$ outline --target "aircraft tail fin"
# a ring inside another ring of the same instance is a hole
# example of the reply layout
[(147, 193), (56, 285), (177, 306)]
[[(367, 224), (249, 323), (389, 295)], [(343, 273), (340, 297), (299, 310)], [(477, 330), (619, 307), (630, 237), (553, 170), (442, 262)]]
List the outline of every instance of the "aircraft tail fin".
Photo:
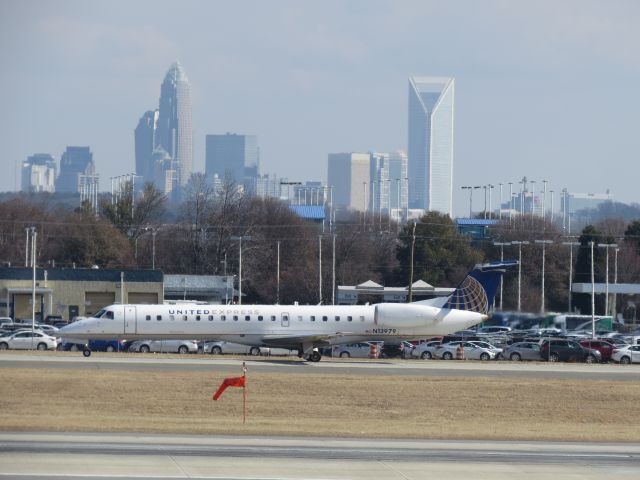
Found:
[(517, 265), (518, 261), (504, 261), (500, 262), (493, 262), (482, 264), (478, 264), (474, 268), (460, 284), (444, 304), (443, 308), (454, 309), (478, 312), (486, 315), (490, 307), (493, 303), (497, 288), (501, 277), (507, 268)]

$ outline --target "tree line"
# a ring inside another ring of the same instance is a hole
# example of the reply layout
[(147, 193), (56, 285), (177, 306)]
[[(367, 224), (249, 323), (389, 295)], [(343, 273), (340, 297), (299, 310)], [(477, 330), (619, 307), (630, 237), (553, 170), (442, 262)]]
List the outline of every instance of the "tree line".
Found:
[[(74, 209), (56, 203), (50, 195), (19, 197), (0, 202), (0, 259), (5, 265), (24, 266), (26, 228), (36, 226), (38, 232), (37, 257), (40, 267), (158, 268), (170, 274), (238, 275), (240, 247), (242, 241), (242, 280), (246, 303), (328, 303), (332, 302), (335, 271), (335, 285), (354, 285), (371, 280), (387, 286), (408, 286), (410, 278), (411, 247), (414, 243), (413, 281), (421, 279), (437, 287), (455, 287), (477, 262), (499, 260), (502, 252), (505, 259), (518, 259), (520, 248), (510, 242), (529, 242), (521, 245), (522, 262), (520, 300), (523, 311), (539, 312), (541, 307), (542, 259), (542, 240), (554, 242), (545, 244), (545, 310), (550, 311), (567, 311), (570, 262), (573, 282), (591, 282), (591, 253), (589, 243), (617, 245), (617, 253), (609, 249), (610, 283), (614, 277), (614, 256), (617, 256), (618, 283), (640, 282), (640, 222), (609, 218), (584, 228), (579, 236), (569, 237), (559, 225), (531, 216), (502, 221), (488, 228), (480, 238), (462, 234), (450, 217), (430, 211), (414, 224), (398, 225), (390, 218), (371, 225), (356, 213), (344, 215), (331, 227), (299, 218), (283, 201), (247, 196), (232, 181), (225, 181), (221, 187), (214, 188), (203, 175), (194, 175), (186, 187), (181, 201), (174, 206), (150, 183), (134, 198), (124, 192), (115, 204), (106, 198), (101, 202), (98, 215), (86, 204)], [(505, 276), (503, 286), (503, 309), (512, 310), (517, 307), (518, 288), (517, 269), (511, 269)], [(596, 282), (605, 282), (607, 248), (595, 247), (593, 262)], [(574, 295), (572, 308), (590, 314), (591, 305), (589, 295)], [(618, 312), (623, 311), (631, 299), (618, 296)], [(602, 313), (605, 299), (599, 295), (596, 304), (596, 313)]]

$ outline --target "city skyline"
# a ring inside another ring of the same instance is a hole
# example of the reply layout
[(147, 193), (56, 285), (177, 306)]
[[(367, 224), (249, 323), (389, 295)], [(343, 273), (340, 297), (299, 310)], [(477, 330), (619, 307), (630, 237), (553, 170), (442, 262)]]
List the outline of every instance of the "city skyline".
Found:
[(275, 173), (290, 180), (325, 179), (327, 153), (407, 150), (407, 78), (414, 75), (450, 76), (456, 78), (456, 123), (453, 195), (455, 216), (468, 212), (468, 194), (459, 188), (464, 185), (517, 181), (522, 175), (552, 181), (555, 189), (599, 193), (611, 189), (617, 201), (638, 202), (632, 170), (640, 141), (635, 134), (635, 118), (640, 102), (634, 91), (640, 76), (640, 65), (633, 50), (640, 37), (635, 27), (640, 9), (634, 2), (544, 1), (529, 4), (488, 1), (461, 1), (451, 5), (440, 2), (327, 2), (320, 6), (287, 1), (251, 2), (252, 18), (246, 19), (246, 7), (194, 1), (185, 3), (178, 20), (168, 3), (145, 1), (104, 5), (70, 1), (0, 2), (0, 53), (7, 68), (0, 99), (5, 107), (0, 115), (0, 139), (5, 147), (1, 163), (7, 173), (0, 180), (0, 192), (20, 187), (20, 164), (34, 153), (50, 153), (58, 159), (67, 145), (90, 145), (104, 191), (109, 178), (135, 169), (132, 131), (143, 112), (152, 108), (158, 97), (158, 83), (169, 65), (178, 58), (189, 71), (193, 109), (193, 170), (203, 172), (205, 135), (217, 132), (250, 132), (260, 137), (262, 174)]

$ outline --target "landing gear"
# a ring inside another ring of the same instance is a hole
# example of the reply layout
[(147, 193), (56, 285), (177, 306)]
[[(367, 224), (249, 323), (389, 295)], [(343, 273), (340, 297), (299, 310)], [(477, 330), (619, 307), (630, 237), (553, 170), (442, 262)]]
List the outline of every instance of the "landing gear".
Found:
[(92, 353), (89, 347), (87, 346), (86, 345), (83, 349), (83, 356), (86, 357), (87, 357), (91, 356), (91, 352)]
[(313, 350), (310, 354), (305, 357), (306, 360), (312, 362), (319, 362), (321, 358), (321, 354), (316, 350)]

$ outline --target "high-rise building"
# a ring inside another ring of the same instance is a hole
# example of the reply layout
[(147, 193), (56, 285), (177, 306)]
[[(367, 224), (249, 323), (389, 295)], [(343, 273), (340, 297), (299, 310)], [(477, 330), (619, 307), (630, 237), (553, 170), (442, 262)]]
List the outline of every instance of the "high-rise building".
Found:
[(255, 185), (255, 178), (259, 176), (259, 151), (256, 135), (224, 134), (206, 135), (206, 159), (205, 172), (207, 177), (211, 178), (215, 175), (224, 180), (231, 180), (240, 185), (244, 185), (246, 192), (252, 192)]
[(370, 203), (370, 186), (371, 155), (368, 153), (334, 153), (328, 155), (328, 187), (332, 190), (331, 194), (334, 206), (338, 210), (345, 210), (349, 209), (354, 210), (363, 211), (367, 210)]
[(30, 156), (22, 163), (22, 191), (27, 192), (55, 192), (56, 168), (56, 163), (54, 157), (49, 154), (35, 154)]
[(421, 209), (440, 212), (452, 216), (453, 179), (453, 139), (454, 117), (454, 79), (445, 77), (409, 77), (408, 143), (409, 206), (414, 209)]
[(97, 176), (92, 153), (89, 147), (69, 146), (62, 155), (60, 163), (60, 173), (56, 182), (56, 192), (64, 192), (79, 193), (81, 185), (94, 182)]
[(136, 174), (142, 178), (143, 182), (151, 182), (154, 180), (152, 156), (157, 145), (157, 127), (159, 112), (158, 110), (145, 112), (139, 121), (134, 133), (135, 149)]
[(162, 146), (176, 163), (177, 167), (178, 185), (184, 186), (191, 176), (193, 165), (192, 124), (192, 112), (189, 82), (181, 65), (177, 62), (170, 67), (161, 86), (155, 146)]
[(407, 209), (407, 180), (407, 156), (405, 152), (399, 151), (392, 153), (371, 153), (371, 167), (370, 182), (372, 183), (371, 190), (371, 198), (370, 207), (371, 211), (391, 215), (393, 219), (400, 220), (404, 216)]

